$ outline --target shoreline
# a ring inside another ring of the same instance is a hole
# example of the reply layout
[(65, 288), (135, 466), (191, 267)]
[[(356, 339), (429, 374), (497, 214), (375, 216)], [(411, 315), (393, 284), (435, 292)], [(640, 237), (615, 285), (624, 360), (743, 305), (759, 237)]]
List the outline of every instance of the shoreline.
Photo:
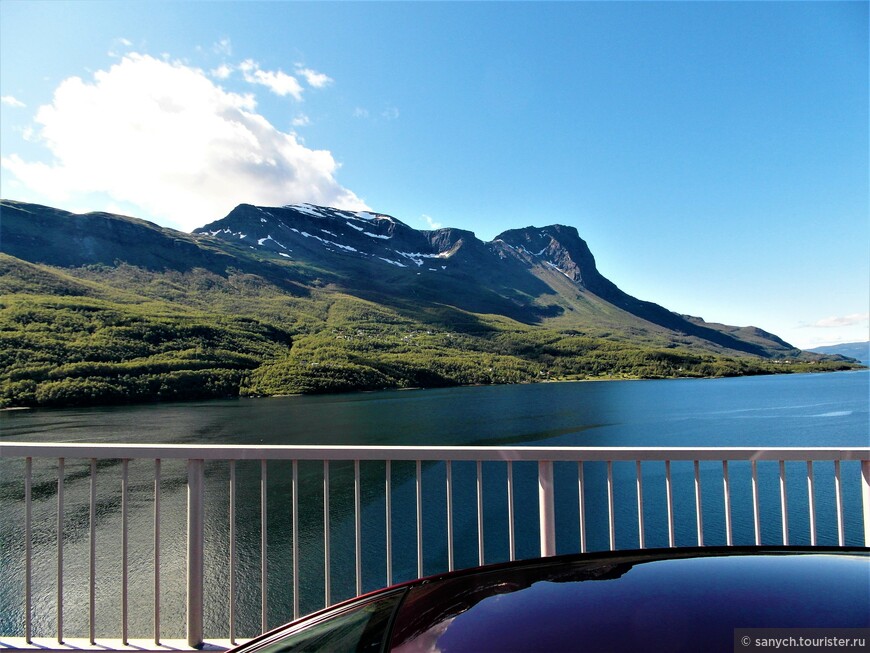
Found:
[(166, 405), (200, 402), (208, 402), (238, 399), (262, 399), (292, 397), (310, 397), (349, 394), (362, 394), (394, 391), (399, 392), (474, 387), (493, 387), (519, 385), (567, 383), (661, 381), (688, 380), (712, 380), (732, 378), (745, 378), (761, 376), (782, 376), (798, 374), (825, 374), (845, 372), (856, 372), (869, 371), (870, 367), (857, 365), (851, 368), (835, 370), (818, 370), (809, 369), (798, 371), (786, 370), (724, 376), (677, 376), (655, 377), (609, 376), (575, 378), (569, 377), (537, 379), (513, 383), (465, 384), (434, 386), (390, 387), (371, 389), (352, 389), (339, 392), (323, 392), (235, 395), (208, 397), (193, 399), (158, 401), (135, 401), (111, 403), (78, 403), (66, 405), (56, 405), (10, 406), (0, 408), (0, 414), (11, 412), (39, 410), (54, 410), (92, 408), (103, 408), (127, 406)]

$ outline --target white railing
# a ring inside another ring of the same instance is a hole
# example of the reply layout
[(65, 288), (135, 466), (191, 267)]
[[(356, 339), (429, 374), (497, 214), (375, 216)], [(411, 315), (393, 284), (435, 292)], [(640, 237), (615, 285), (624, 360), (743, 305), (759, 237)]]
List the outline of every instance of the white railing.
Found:
[[(779, 507), (782, 544), (789, 545), (789, 515), (786, 464), (806, 463), (806, 494), (810, 545), (817, 545), (815, 462), (833, 462), (833, 487), (838, 545), (844, 547), (847, 518), (854, 530), (858, 515), (844, 513), (841, 462), (859, 461), (864, 546), (870, 546), (870, 447), (787, 448), (525, 447), (329, 446), (144, 445), (0, 443), (0, 459), (23, 459), (24, 547), (23, 637), (0, 633), (0, 649), (50, 648), (63, 649), (68, 638), (64, 628), (64, 461), (89, 459), (89, 563), (87, 603), (89, 631), (84, 648), (120, 648), (129, 647), (128, 464), (130, 460), (153, 460), (153, 644), (136, 648), (166, 649), (166, 639), (161, 640), (161, 513), (162, 461), (186, 460), (186, 647), (203, 646), (206, 593), (204, 589), (204, 471), (206, 461), (226, 461), (229, 469), (228, 495), (229, 606), (228, 643), (236, 642), (237, 524), (236, 461), (260, 461), (260, 536), (261, 630), (267, 630), (268, 578), (267, 461), (289, 461), (291, 466), (292, 562), (293, 617), (300, 616), (299, 461), (322, 461), (324, 604), (333, 603), (330, 545), (330, 462), (353, 462), (353, 551), (356, 594), (363, 593), (361, 462), (380, 461), (385, 465), (382, 500), (386, 510), (384, 540), (387, 584), (394, 583), (393, 482), (392, 462), (413, 462), (414, 511), (402, 519), (416, 522), (416, 576), (424, 576), (423, 463), (444, 465), (447, 569), (454, 569), (454, 462), (470, 461), (476, 464), (474, 484), (478, 563), (493, 562), (485, 559), (483, 463), (500, 462), (505, 465), (506, 524), (499, 525), (508, 542), (508, 558), (516, 558), (514, 462), (537, 464), (538, 541), (542, 557), (556, 554), (556, 512), (554, 464), (576, 464), (575, 494), (579, 535), (577, 551), (587, 552), (588, 480), (584, 480), (584, 463), (606, 464), (607, 538), (610, 550), (616, 549), (616, 495), (613, 464), (634, 463), (631, 494), (636, 502), (636, 549), (648, 547), (642, 462), (663, 462), (668, 546), (675, 547), (675, 515), (671, 463), (693, 464), (695, 545), (704, 546), (704, 503), (702, 499), (701, 465), (721, 464), (721, 503), (726, 544), (733, 545), (732, 501), (733, 483), (728, 466), (736, 461), (749, 462), (754, 545), (762, 545), (762, 516), (757, 463), (768, 460), (779, 464)], [(95, 554), (97, 465), (100, 460), (121, 460), (120, 515), (120, 646), (98, 645), (95, 632), (96, 560)], [(56, 646), (35, 643), (32, 627), (33, 460), (42, 458), (56, 459)]]

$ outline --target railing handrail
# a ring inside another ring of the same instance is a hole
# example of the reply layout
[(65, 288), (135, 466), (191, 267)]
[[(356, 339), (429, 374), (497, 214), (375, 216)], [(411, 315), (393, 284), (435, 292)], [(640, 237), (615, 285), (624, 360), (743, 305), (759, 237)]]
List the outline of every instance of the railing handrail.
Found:
[(4, 442), (0, 446), (0, 458), (119, 458), (142, 459), (253, 460), (415, 460), (528, 461), (689, 461), (758, 460), (781, 461), (870, 460), (870, 446), (818, 447), (689, 447), (675, 446), (643, 447), (631, 446), (617, 447), (459, 446), (374, 445), (294, 445), (178, 444), (76, 443)]

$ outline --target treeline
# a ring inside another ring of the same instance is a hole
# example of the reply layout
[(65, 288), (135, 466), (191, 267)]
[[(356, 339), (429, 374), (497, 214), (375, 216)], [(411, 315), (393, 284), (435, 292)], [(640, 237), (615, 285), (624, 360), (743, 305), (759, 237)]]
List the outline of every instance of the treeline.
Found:
[(241, 393), (263, 395), (459, 385), (515, 383), (558, 380), (633, 378), (719, 377), (850, 368), (842, 363), (781, 363), (753, 358), (734, 358), (694, 353), (686, 350), (633, 347), (605, 339), (552, 331), (497, 332), (479, 336), (421, 330), (400, 334), (390, 327), (377, 330), (367, 328), (335, 329), (297, 338), (287, 358), (263, 364), (247, 377)]
[(571, 379), (706, 377), (845, 369), (852, 366), (839, 362), (787, 362), (748, 357), (726, 357), (650, 337), (629, 339), (625, 335), (526, 326), (499, 316), (476, 315), (448, 307), (415, 314), (335, 292), (292, 295), (253, 275), (231, 274), (225, 277), (203, 271), (154, 273), (127, 266), (60, 270), (0, 259), (0, 327), (0, 407), (89, 405), (172, 400), (480, 384), (499, 384)]

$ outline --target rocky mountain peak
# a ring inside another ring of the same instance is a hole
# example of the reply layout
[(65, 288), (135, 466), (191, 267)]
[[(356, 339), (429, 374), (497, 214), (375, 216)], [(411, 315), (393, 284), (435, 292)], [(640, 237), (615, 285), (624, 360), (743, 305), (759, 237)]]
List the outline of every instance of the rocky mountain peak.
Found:
[(350, 211), (307, 204), (272, 207), (241, 204), (223, 218), (185, 235), (133, 218), (97, 213), (77, 215), (47, 207), (3, 200), (0, 237), (4, 253), (32, 262), (69, 267), (98, 264), (110, 267), (122, 263), (154, 271), (169, 270), (185, 272), (202, 268), (225, 278), (234, 270), (269, 278), (270, 282), (303, 294), (311, 287), (327, 287), (377, 302), (387, 302), (412, 312), (426, 311), (454, 327), (459, 313), (470, 330), (478, 328), (468, 314), (500, 315), (533, 326), (555, 317), (601, 328), (666, 330), (681, 341), (688, 339), (721, 349), (765, 356), (792, 356), (796, 350), (771, 334), (751, 327), (729, 327), (679, 315), (661, 306), (628, 295), (599, 273), (592, 253), (575, 228), (558, 224), (508, 230), (486, 244), (469, 231), (451, 228), (428, 231), (415, 230), (392, 216), (368, 211)]
[(532, 226), (505, 231), (496, 238), (522, 253), (532, 262), (541, 262), (558, 270), (571, 280), (593, 291), (601, 286), (603, 279), (597, 269), (595, 260), (587, 244), (579, 235), (576, 228), (558, 224), (541, 227)]

